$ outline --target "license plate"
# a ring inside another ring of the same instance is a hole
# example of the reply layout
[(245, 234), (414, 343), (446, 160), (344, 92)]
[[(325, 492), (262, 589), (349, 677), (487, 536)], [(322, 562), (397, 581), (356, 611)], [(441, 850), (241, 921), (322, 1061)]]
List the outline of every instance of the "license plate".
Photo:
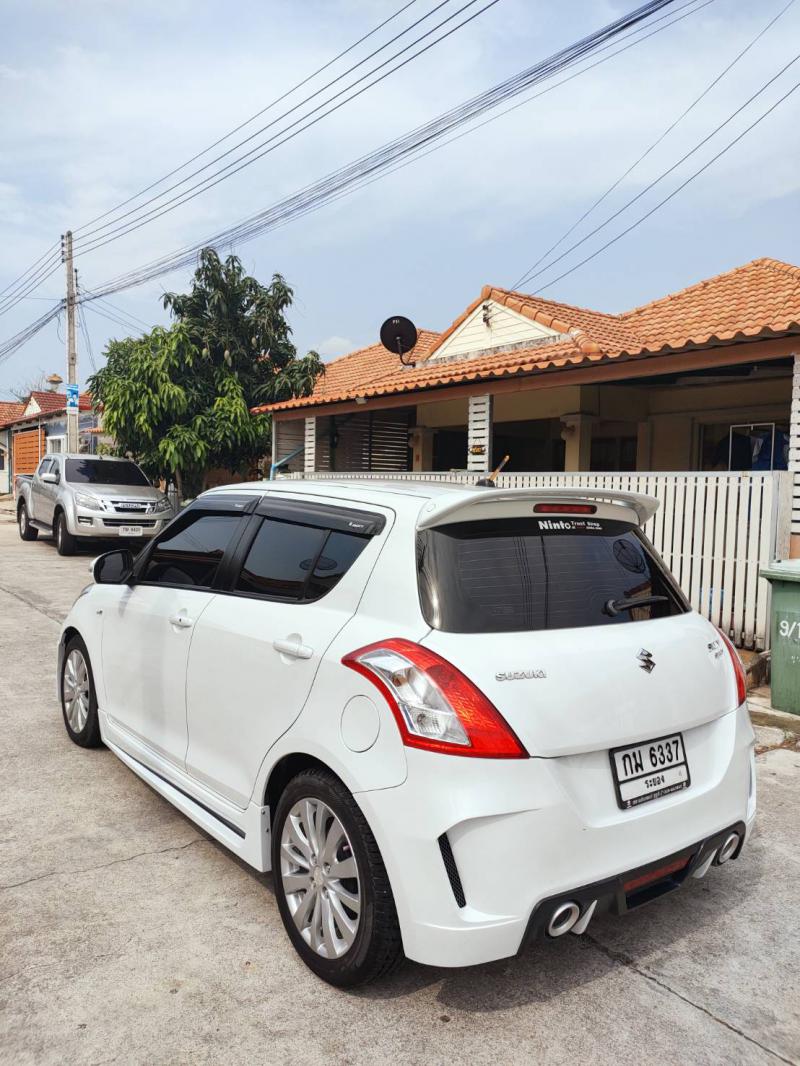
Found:
[(125, 537), (137, 537), (143, 535), (143, 527), (134, 525), (124, 525), (119, 527), (119, 535)]
[(682, 735), (677, 733), (639, 744), (610, 750), (610, 757), (618, 806), (622, 809), (628, 809), (690, 786), (690, 777)]

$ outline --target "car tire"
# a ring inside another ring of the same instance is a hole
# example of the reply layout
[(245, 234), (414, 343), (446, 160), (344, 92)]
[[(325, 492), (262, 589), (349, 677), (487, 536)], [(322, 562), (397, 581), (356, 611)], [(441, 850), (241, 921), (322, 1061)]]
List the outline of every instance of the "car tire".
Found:
[(35, 541), (38, 537), (38, 529), (32, 526), (29, 518), (26, 505), (22, 503), (19, 508), (18, 515), (18, 522), (20, 538), (24, 541)]
[(80, 636), (75, 635), (67, 642), (64, 652), (59, 687), (64, 723), (70, 739), (77, 745), (87, 748), (99, 747), (102, 743), (100, 732), (95, 685), (89, 655), (85, 644)]
[[(372, 981), (393, 971), (403, 960), (401, 936), (391, 887), (377, 844), (360, 808), (342, 782), (327, 770), (314, 768), (301, 772), (288, 783), (278, 802), (272, 827), (272, 868), (279, 910), (288, 935), (305, 964), (319, 977), (337, 987), (351, 987)], [(336, 866), (343, 872), (353, 870), (355, 877), (335, 877)], [(326, 853), (333, 862), (325, 863)], [(307, 837), (306, 826), (313, 826)]]
[(56, 547), (59, 555), (64, 556), (70, 556), (75, 554), (76, 550), (76, 539), (68, 530), (65, 517), (63, 513), (59, 513), (56, 518), (54, 533), (55, 537)]

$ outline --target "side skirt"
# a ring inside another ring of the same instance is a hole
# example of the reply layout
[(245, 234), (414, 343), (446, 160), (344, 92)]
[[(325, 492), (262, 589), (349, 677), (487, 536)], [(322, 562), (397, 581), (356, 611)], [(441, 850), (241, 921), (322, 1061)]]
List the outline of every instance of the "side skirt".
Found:
[[(214, 811), (211, 807), (185, 790), (176, 782), (149, 767), (108, 739), (105, 729), (104, 743), (113, 753), (141, 779), (190, 819), (245, 862), (260, 872), (267, 872), (271, 869), (269, 809), (251, 804), (237, 818), (237, 824)], [(189, 779), (183, 783), (191, 787), (194, 783)]]

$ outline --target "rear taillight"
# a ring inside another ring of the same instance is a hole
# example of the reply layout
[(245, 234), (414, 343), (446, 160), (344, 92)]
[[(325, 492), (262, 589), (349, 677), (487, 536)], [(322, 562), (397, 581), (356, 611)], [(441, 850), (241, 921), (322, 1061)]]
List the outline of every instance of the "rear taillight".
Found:
[(404, 744), (411, 747), (451, 754), (492, 758), (525, 758), (528, 754), (519, 740), (494, 706), (476, 686), (448, 661), (423, 646), (402, 638), (391, 638), (361, 648), (343, 657), (342, 663), (360, 673), (374, 684), (384, 695), (396, 719)]
[(736, 681), (737, 693), (737, 707), (745, 702), (747, 690), (746, 677), (746, 673), (743, 664), (735, 647), (725, 633), (720, 629), (719, 631), (727, 649), (733, 666)]

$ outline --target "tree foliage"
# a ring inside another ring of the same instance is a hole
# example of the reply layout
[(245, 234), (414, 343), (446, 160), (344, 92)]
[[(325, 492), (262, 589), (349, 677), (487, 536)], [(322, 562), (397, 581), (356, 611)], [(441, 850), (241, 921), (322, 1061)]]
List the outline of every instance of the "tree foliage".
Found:
[(270, 416), (250, 412), (255, 405), (308, 394), (324, 367), (315, 351), (299, 359), (285, 317), (293, 298), (292, 290), (278, 273), (267, 287), (245, 273), (238, 257), (230, 256), (223, 262), (212, 248), (203, 251), (188, 294), (165, 294), (164, 303), (175, 320), (170, 328), (157, 327), (142, 337), (111, 341), (106, 350), (107, 362), (88, 382), (94, 402), (103, 406), (104, 425), (123, 452), (134, 455), (150, 474), (174, 478), (185, 496), (201, 490), (207, 470), (218, 466), (234, 471), (244, 470), (269, 451)]

